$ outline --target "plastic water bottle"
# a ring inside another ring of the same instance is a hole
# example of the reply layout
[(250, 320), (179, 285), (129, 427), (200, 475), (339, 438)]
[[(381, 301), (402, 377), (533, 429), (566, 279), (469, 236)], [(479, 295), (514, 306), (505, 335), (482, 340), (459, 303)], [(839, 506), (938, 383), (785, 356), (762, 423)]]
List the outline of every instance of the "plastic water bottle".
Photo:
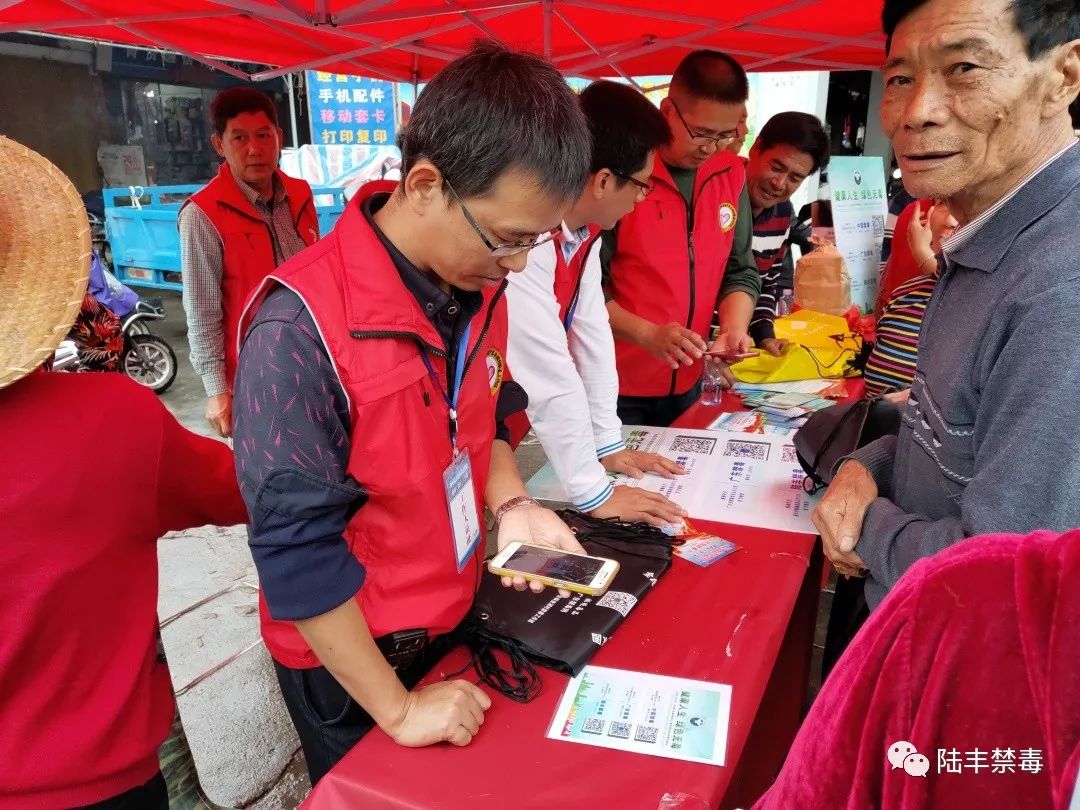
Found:
[(708, 406), (715, 406), (721, 403), (724, 387), (724, 381), (723, 366), (719, 363), (706, 361), (703, 374), (701, 400), (702, 404)]
[(794, 290), (789, 288), (785, 288), (778, 303), (776, 312), (777, 316), (785, 316), (791, 314), (793, 310), (794, 300)]

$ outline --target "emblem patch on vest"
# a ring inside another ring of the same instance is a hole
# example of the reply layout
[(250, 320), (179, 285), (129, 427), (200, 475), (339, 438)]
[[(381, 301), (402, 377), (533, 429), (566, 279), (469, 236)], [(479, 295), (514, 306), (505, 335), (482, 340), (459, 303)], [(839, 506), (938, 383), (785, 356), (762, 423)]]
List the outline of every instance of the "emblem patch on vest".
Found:
[(738, 218), (738, 214), (736, 208), (729, 203), (724, 203), (719, 207), (718, 218), (719, 224), (723, 232), (729, 232), (735, 225)]
[(489, 386), (490, 391), (493, 396), (497, 394), (500, 389), (503, 380), (504, 372), (504, 361), (500, 352), (495, 347), (488, 350), (486, 357), (486, 363)]

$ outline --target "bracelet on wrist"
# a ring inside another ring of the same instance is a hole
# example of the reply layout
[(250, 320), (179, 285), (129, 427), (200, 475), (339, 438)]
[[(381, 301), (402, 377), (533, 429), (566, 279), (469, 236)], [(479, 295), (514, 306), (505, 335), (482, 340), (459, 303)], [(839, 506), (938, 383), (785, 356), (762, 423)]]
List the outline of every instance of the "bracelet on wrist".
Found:
[(494, 518), (496, 526), (500, 524), (504, 516), (511, 511), (524, 506), (531, 505), (538, 505), (534, 499), (528, 496), (518, 496), (508, 500), (498, 507), (494, 514)]

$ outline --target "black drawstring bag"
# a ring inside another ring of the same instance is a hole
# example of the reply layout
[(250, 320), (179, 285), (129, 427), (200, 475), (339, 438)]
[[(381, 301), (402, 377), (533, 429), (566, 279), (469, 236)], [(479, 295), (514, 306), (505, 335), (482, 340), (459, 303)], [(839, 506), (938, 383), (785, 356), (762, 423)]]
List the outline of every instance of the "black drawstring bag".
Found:
[(837, 463), (860, 447), (883, 436), (898, 434), (900, 424), (900, 411), (896, 406), (882, 399), (876, 398), (838, 404), (812, 414), (794, 436), (793, 442), (798, 460), (807, 476), (804, 482), (804, 489), (812, 494), (827, 486)]
[[(472, 650), (472, 665), (484, 683), (520, 702), (527, 702), (540, 693), (541, 683), (533, 664), (576, 676), (671, 565), (672, 547), (680, 542), (651, 526), (592, 518), (571, 510), (559, 512), (589, 554), (616, 559), (621, 567), (608, 591), (598, 598), (573, 593), (570, 599), (562, 599), (550, 588), (539, 595), (503, 587), (498, 576), (485, 571), (471, 611), (456, 631), (459, 640)], [(510, 669), (501, 666), (494, 654), (499, 649), (510, 658)]]

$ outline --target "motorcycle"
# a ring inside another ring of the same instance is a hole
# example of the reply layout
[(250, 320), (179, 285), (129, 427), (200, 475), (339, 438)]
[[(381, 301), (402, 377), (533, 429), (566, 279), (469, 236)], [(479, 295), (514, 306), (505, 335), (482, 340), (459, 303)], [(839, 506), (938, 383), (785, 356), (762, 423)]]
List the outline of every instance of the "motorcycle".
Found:
[[(178, 366), (176, 354), (166, 340), (150, 331), (149, 322), (165, 319), (165, 308), (161, 299), (143, 299), (109, 272), (95, 253), (91, 261), (87, 300), (80, 318), (57, 354), (54, 370), (81, 371), (117, 370), (159, 394), (167, 390), (176, 378)], [(122, 339), (122, 345), (118, 345), (117, 337)], [(83, 316), (91, 320), (83, 323)]]
[(131, 312), (121, 320), (125, 346), (120, 361), (120, 368), (123, 373), (159, 394), (167, 390), (175, 379), (178, 367), (176, 355), (169, 343), (159, 336), (151, 333), (146, 321), (161, 320), (165, 318), (165, 309), (161, 299), (144, 299), (140, 298)]

